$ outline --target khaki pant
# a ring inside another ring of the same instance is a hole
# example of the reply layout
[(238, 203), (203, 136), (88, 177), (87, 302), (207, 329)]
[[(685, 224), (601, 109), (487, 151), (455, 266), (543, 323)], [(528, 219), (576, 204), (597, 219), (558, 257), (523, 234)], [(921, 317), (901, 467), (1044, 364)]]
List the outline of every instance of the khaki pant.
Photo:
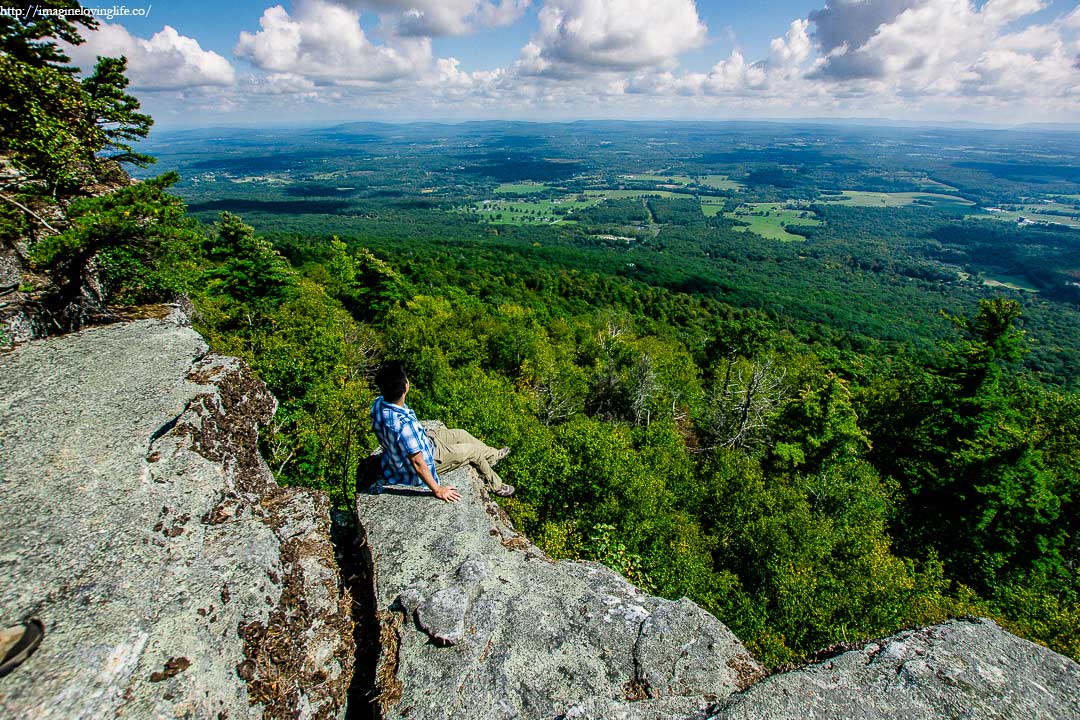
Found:
[(498, 452), (497, 448), (492, 448), (465, 431), (460, 429), (437, 428), (427, 430), (428, 437), (433, 441), (436, 472), (441, 474), (471, 463), (491, 490), (497, 490), (503, 485), (503, 481), (490, 465)]

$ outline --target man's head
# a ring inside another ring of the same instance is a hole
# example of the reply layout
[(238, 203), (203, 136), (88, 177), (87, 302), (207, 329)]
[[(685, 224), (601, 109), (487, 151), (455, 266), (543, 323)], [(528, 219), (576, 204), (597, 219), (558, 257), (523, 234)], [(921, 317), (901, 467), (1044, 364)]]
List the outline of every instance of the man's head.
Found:
[(399, 402), (406, 393), (407, 377), (404, 365), (399, 361), (390, 361), (383, 364), (376, 373), (375, 382), (385, 400), (391, 402)]

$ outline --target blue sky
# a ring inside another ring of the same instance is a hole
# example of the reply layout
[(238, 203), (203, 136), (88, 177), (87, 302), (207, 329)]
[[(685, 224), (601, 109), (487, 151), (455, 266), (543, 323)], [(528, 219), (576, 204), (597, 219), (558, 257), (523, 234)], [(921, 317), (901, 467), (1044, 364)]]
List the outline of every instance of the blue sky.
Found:
[(1080, 11), (1075, 0), (791, 0), (740, 2), (693, 0), (293, 0), (278, 4), (265, 0), (128, 2), (133, 14), (106, 21), (70, 54), (86, 68), (98, 54), (128, 56), (134, 91), (162, 125), (317, 123), (357, 119), (408, 120), (637, 118), (708, 119), (852, 117), (1002, 123), (1080, 121)]

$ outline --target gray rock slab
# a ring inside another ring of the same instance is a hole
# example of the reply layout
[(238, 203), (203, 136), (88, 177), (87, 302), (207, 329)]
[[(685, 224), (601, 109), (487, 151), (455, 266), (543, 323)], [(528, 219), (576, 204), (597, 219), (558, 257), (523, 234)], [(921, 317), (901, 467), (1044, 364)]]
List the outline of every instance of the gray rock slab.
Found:
[(8, 626), (31, 616), (43, 620), (47, 632), (39, 651), (0, 682), (0, 718), (341, 718), (354, 659), (349, 594), (341, 592), (329, 534), (328, 502), (322, 494), (277, 486), (257, 450), (258, 427), (270, 421), (277, 403), (240, 360), (210, 355), (202, 338), (176, 317), (107, 326), (27, 344), (0, 356), (0, 622)]
[(741, 647), (741, 642), (728, 628), (690, 600), (683, 598), (679, 602), (661, 605), (643, 621), (635, 647), (635, 657), (638, 674), (649, 697), (656, 698), (702, 694), (723, 697), (730, 693), (732, 687), (743, 687), (747, 684), (742, 678), (759, 676), (761, 669), (755, 662), (746, 667), (738, 666), (745, 658), (733, 658), (725, 650), (732, 647)]
[(921, 629), (906, 631), (793, 672), (772, 676), (723, 702), (711, 716), (711, 720), (782, 720), (786, 719), (859, 720), (963, 718), (973, 720), (1075, 720), (1080, 717), (1080, 665), (1070, 659), (1010, 634), (987, 619), (963, 619)]
[(473, 469), (466, 467), (445, 475), (444, 482), (457, 486), (464, 498), (457, 504), (444, 504), (425, 490), (357, 495), (357, 513), (373, 573), (374, 593), (383, 639), (377, 674), (380, 711), (385, 718), (502, 718), (609, 717), (688, 717), (762, 676), (762, 668), (723, 624), (686, 599), (676, 602), (645, 594), (609, 569), (596, 563), (555, 562), (513, 530), (504, 514), (489, 499)]

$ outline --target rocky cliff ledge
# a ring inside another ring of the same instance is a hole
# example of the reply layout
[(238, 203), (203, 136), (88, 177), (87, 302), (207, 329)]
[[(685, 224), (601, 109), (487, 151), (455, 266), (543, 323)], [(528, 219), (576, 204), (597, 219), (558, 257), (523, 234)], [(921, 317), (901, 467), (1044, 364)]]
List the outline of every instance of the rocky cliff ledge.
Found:
[(709, 720), (775, 720), (781, 718), (938, 720), (944, 718), (1011, 720), (1074, 720), (1080, 717), (1080, 666), (1070, 659), (1008, 633), (988, 619), (969, 618), (900, 633), (796, 671), (773, 676), (720, 704)]
[(357, 495), (358, 516), (373, 572), (374, 599), (381, 627), (382, 648), (376, 675), (379, 708), (383, 716), (419, 719), (454, 718), (655, 717), (682, 717), (751, 684), (764, 675), (763, 669), (726, 626), (688, 600), (675, 602), (647, 595), (601, 564), (553, 561), (513, 530), (496, 505), (489, 501), (473, 471), (467, 468), (448, 474), (444, 480), (458, 487), (464, 499), (450, 506), (425, 493)]
[(675, 602), (646, 595), (602, 565), (552, 560), (516, 533), (470, 469), (457, 470), (445, 479), (462, 490), (462, 502), (446, 506), (426, 493), (358, 495), (357, 510), (382, 643), (376, 674), (377, 706), (382, 717), (421, 720), (444, 718), (516, 718), (717, 720), (803, 718), (925, 719), (950, 717), (1076, 720), (1080, 715), (1080, 664), (1012, 635), (987, 620), (961, 620), (899, 634), (793, 672), (768, 677), (735, 636), (715, 618), (687, 599)]
[(25, 345), (0, 357), (0, 620), (6, 626), (27, 617), (39, 617), (48, 629), (42, 646), (25, 664), (0, 681), (0, 718), (341, 718), (354, 656), (349, 594), (339, 590), (338, 572), (328, 534), (328, 502), (322, 494), (277, 487), (257, 449), (257, 429), (271, 419), (277, 402), (238, 359), (207, 355), (204, 341), (178, 317), (114, 325)]

